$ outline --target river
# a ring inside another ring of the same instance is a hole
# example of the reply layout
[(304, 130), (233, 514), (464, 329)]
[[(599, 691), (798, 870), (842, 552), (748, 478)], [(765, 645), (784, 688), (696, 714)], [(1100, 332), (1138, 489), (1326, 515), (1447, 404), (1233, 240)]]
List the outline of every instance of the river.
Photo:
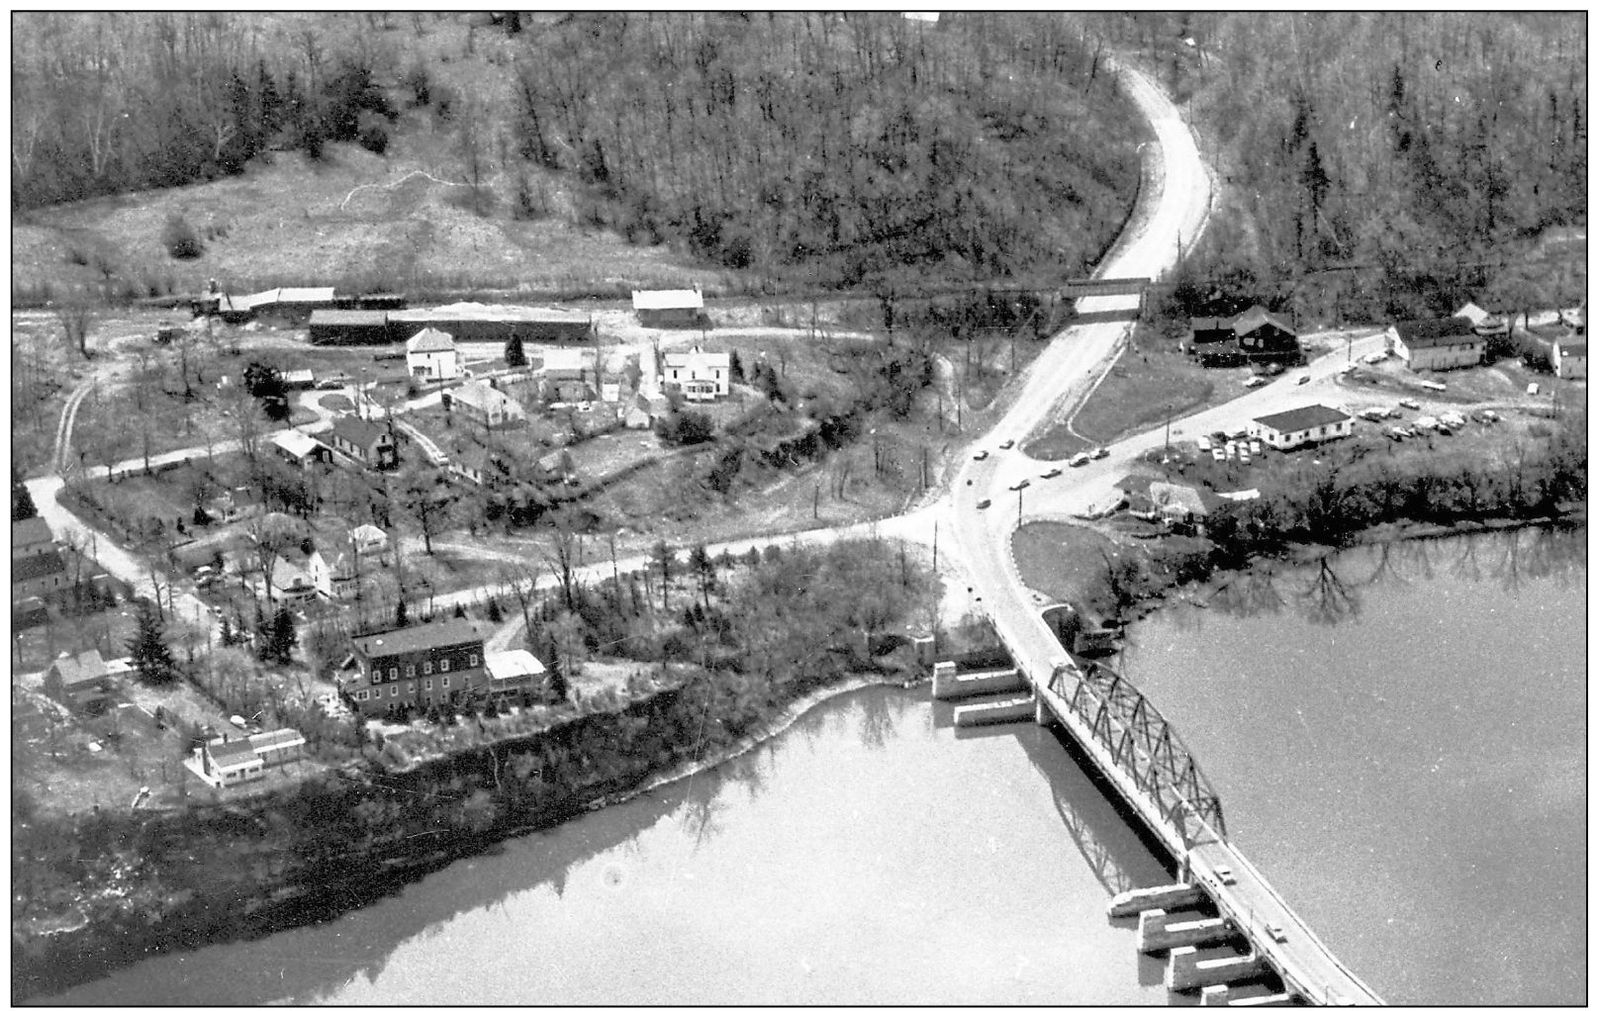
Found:
[[(923, 690), (870, 688), (823, 703), (782, 735), (723, 766), (446, 867), (332, 922), (150, 959), (51, 998), (71, 1004), (387, 1003), (812, 1003), (1165, 1004), (1160, 961), (1137, 956), (1131, 921), (1109, 922), (1104, 905), (1112, 890), (1168, 882), (1170, 875), (1047, 731), (1028, 725), (956, 734)], [(1392, 1003), (1578, 1003), (1585, 994), (1585, 534), (1535, 531), (1357, 549), (1328, 563), (1246, 576), (1200, 608), (1171, 606), (1134, 628), (1123, 663), (1186, 738), (1224, 799), (1233, 838), (1344, 960)]]
[(869, 688), (825, 702), (776, 738), (723, 766), (439, 870), (387, 898), (328, 923), (152, 959), (50, 998), (65, 1003), (166, 1004), (301, 1003), (472, 1004), (1013, 1003), (1164, 1004), (1159, 962), (1136, 955), (1132, 924), (1105, 917), (1110, 888), (1165, 883), (1172, 878), (1047, 732), (1030, 725), (956, 734), (924, 689)]
[(1133, 628), (1122, 667), (1176, 726), (1222, 797), (1232, 838), (1343, 961), (1390, 1003), (1568, 1005), (1586, 1000), (1586, 530), (1532, 529), (1358, 548), (1317, 565), (1256, 569), (1199, 607), (1167, 607)]

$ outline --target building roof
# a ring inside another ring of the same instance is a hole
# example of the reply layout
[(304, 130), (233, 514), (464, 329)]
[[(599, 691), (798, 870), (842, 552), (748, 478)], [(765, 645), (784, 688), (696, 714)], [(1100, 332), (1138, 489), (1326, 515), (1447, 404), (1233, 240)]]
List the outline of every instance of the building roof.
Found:
[(312, 580), (304, 565), (298, 561), (286, 555), (279, 555), (272, 569), (272, 582), (278, 589), (286, 589), (293, 588), (297, 584), (302, 586), (310, 584)]
[(371, 524), (363, 524), (354, 528), (350, 533), (350, 539), (359, 543), (369, 543), (374, 542), (387, 543), (388, 535), (381, 529)]
[(18, 559), (13, 559), (11, 569), (11, 580), (14, 584), (30, 579), (61, 573), (67, 569), (58, 551), (52, 550)]
[(486, 414), (495, 409), (519, 409), (520, 405), (513, 399), (484, 380), (471, 380), (448, 392), (451, 399), (454, 403), (467, 405)]
[(75, 657), (68, 655), (60, 656), (52, 663), (51, 668), (59, 673), (64, 688), (70, 689), (76, 685), (94, 681), (103, 678), (109, 673), (103, 660), (97, 649), (90, 649), (79, 654)]
[(1338, 410), (1324, 405), (1315, 404), (1275, 414), (1254, 418), (1255, 422), (1285, 433), (1296, 432), (1349, 420), (1350, 416)]
[(696, 289), (676, 289), (672, 290), (632, 291), (633, 310), (702, 309), (704, 304), (702, 293)]
[(1453, 315), (1469, 320), (1472, 326), (1478, 326), (1490, 318), (1490, 314), (1484, 309), (1471, 301), (1459, 308)]
[(545, 672), (545, 666), (528, 650), (516, 649), (489, 654), (485, 658), (485, 665), (491, 681), (512, 679), (522, 677), (541, 677)]
[(696, 347), (687, 352), (669, 352), (664, 355), (666, 367), (687, 368), (691, 369), (704, 368), (730, 368), (730, 354), (726, 352), (705, 352)]
[(353, 444), (364, 448), (369, 447), (379, 439), (388, 435), (388, 427), (375, 422), (351, 416), (342, 416), (335, 421), (331, 430), (333, 435)]
[(1585, 333), (1571, 333), (1555, 338), (1555, 345), (1562, 354), (1575, 357), (1587, 357), (1587, 339)]
[(1256, 304), (1232, 319), (1230, 326), (1238, 336), (1242, 336), (1266, 324), (1271, 324), (1281, 331), (1295, 335), (1295, 330), (1290, 322)]
[(40, 515), (25, 520), (13, 521), (11, 525), (11, 540), (13, 552), (20, 547), (26, 547), (53, 541), (53, 535), (47, 521)]
[(334, 299), (334, 287), (285, 287), (276, 289), (276, 302), (281, 303), (299, 304), (308, 303), (332, 303)]
[(592, 349), (580, 348), (551, 348), (542, 353), (542, 363), (539, 371), (546, 376), (552, 373), (572, 373), (574, 378), (579, 371), (592, 372), (596, 371), (596, 354)]
[(1191, 486), (1159, 481), (1154, 481), (1149, 484), (1148, 495), (1154, 505), (1162, 511), (1202, 516), (1207, 515), (1209, 511), (1198, 489)]
[(388, 318), (397, 322), (423, 322), (458, 320), (545, 323), (550, 322), (589, 325), (593, 321), (590, 314), (554, 308), (505, 305), (492, 305), (475, 302), (458, 302), (449, 305), (393, 311), (387, 314)]
[(455, 350), (454, 339), (450, 334), (432, 327), (428, 327), (414, 334), (406, 343), (406, 353), (419, 353)]
[(220, 768), (237, 768), (262, 763), (261, 759), (248, 739), (239, 739), (208, 743), (207, 747), (212, 761)]
[(320, 448), (322, 444), (313, 437), (297, 429), (287, 429), (272, 433), (269, 440), (285, 451), (297, 457), (309, 456)]
[(371, 658), (397, 655), (429, 648), (439, 648), (482, 643), (482, 635), (475, 625), (465, 619), (458, 619), (415, 625), (352, 638), (352, 643), (357, 651)]
[(388, 320), (388, 313), (375, 310), (350, 310), (322, 309), (312, 311), (310, 318), (310, 326), (341, 326), (386, 327)]
[(251, 735), (245, 743), (249, 744), (254, 752), (258, 754), (263, 752), (281, 749), (305, 744), (305, 739), (299, 731), (285, 728)]
[(1231, 320), (1226, 317), (1202, 316), (1200, 317), (1192, 317), (1190, 321), (1190, 328), (1195, 331), (1227, 330), (1231, 329)]
[(1478, 339), (1473, 330), (1474, 325), (1469, 319), (1457, 315), (1438, 319), (1403, 321), (1396, 324), (1395, 328), (1400, 339), (1409, 347), (1430, 347), (1472, 342)]

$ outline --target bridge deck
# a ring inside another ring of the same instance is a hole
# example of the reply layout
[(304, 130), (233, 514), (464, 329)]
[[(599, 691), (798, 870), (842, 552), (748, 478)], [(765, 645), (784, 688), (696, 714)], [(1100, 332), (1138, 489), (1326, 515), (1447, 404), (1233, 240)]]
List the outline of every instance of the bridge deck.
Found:
[[(1339, 961), (1240, 851), (1211, 829), (1196, 839), (1184, 839), (1075, 713), (1066, 698), (1027, 672), (1038, 699), (1051, 711), (1131, 807), (1188, 869), (1192, 879), (1212, 897), (1219, 911), (1247, 936), (1254, 950), (1268, 960), (1288, 986), (1303, 997), (1320, 1005), (1381, 1004), (1380, 998)], [(1230, 868), (1231, 883), (1221, 882), (1220, 867)], [(1271, 927), (1278, 928), (1281, 941), (1272, 936)]]

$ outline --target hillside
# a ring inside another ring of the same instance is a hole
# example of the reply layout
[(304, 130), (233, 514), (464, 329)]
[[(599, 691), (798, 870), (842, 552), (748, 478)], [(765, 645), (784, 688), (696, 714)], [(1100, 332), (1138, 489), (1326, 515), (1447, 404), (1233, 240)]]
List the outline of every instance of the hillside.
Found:
[[(887, 15), (543, 15), (493, 23), (483, 14), (255, 14), (224, 15), (19, 15), (13, 111), (22, 158), (13, 160), (13, 297), (24, 302), (58, 298), (82, 286), (118, 299), (190, 292), (212, 277), (232, 289), (308, 282), (412, 291), (513, 290), (553, 297), (624, 293), (629, 286), (701, 284), (721, 292), (1035, 278), (1079, 270), (1097, 258), (1128, 212), (1137, 181), (1135, 120), (1060, 17), (961, 16), (928, 26)], [(174, 258), (169, 227), (191, 229), (199, 255)]]

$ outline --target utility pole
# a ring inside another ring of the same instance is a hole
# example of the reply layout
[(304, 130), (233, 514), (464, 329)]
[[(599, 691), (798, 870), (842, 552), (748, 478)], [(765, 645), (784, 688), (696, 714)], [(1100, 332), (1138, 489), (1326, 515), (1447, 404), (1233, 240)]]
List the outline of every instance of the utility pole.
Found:
[[(933, 557), (933, 563), (934, 573), (937, 573), (938, 563), (938, 521), (934, 519)], [(19, 658), (19, 666), (20, 664), (20, 656)]]
[(1023, 504), (1024, 488), (1019, 488), (1017, 496), (1017, 523), (1021, 520), (1023, 513)]
[(1165, 440), (1165, 445), (1162, 463), (1169, 463), (1169, 458), (1170, 430), (1171, 416), (1173, 405), (1167, 405), (1166, 411)]

